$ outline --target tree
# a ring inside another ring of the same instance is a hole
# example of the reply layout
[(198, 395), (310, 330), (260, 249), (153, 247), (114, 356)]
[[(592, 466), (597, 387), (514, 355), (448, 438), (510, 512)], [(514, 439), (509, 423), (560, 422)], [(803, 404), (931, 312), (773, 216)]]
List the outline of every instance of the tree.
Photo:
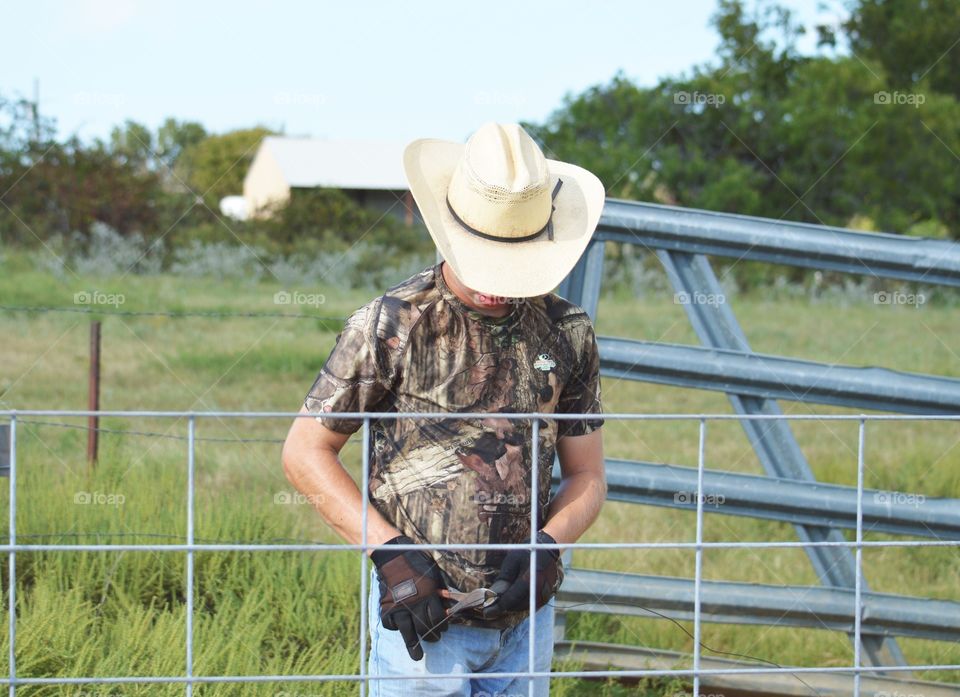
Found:
[(122, 127), (118, 126), (111, 129), (108, 148), (119, 160), (137, 169), (144, 171), (154, 169), (155, 160), (154, 151), (154, 138), (148, 127), (135, 121), (127, 119)]
[(73, 138), (64, 143), (53, 143), (46, 148), (42, 155), (28, 165), (20, 165), (10, 173), (11, 189), (4, 202), (14, 214), (2, 227), (4, 236), (32, 243), (37, 236), (42, 239), (55, 234), (70, 236), (76, 233), (87, 234), (93, 223), (98, 221), (107, 224), (122, 234), (153, 231), (157, 226), (156, 194), (160, 190), (157, 175), (140, 167), (137, 163), (117, 156), (99, 142), (87, 147), (77, 139)]
[(183, 173), (187, 183), (196, 195), (201, 196), (211, 209), (216, 210), (222, 197), (241, 193), (245, 174), (263, 138), (275, 132), (259, 126), (254, 128), (237, 130), (218, 135), (209, 135), (183, 148), (177, 160), (178, 173)]
[(160, 161), (169, 167), (173, 167), (184, 150), (200, 143), (207, 135), (205, 128), (199, 122), (185, 121), (178, 121), (173, 118), (167, 118), (158, 130), (156, 139), (157, 155)]
[(914, 89), (926, 83), (932, 90), (960, 97), (960, 44), (957, 30), (960, 25), (960, 4), (955, 0), (859, 0), (852, 4), (850, 17), (843, 25), (853, 51), (862, 56), (879, 62), (890, 81), (890, 89)]
[(54, 141), (56, 130), (54, 121), (35, 112), (33, 103), (23, 98), (6, 97), (0, 93), (0, 155), (8, 156), (14, 159), (29, 158), (34, 150), (41, 152), (43, 147)]
[(143, 170), (158, 172), (168, 188), (172, 191), (187, 192), (184, 180), (190, 176), (186, 163), (181, 163), (181, 171), (176, 173), (175, 169), (183, 151), (201, 142), (207, 135), (202, 125), (196, 122), (180, 122), (172, 118), (167, 118), (154, 135), (147, 126), (128, 119), (123, 126), (114, 127), (111, 131), (108, 145), (104, 146), (120, 159)]

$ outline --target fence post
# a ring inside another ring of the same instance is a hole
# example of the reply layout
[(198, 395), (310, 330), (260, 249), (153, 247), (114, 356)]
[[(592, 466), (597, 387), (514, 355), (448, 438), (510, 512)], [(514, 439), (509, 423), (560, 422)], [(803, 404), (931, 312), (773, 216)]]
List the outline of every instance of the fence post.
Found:
[(361, 503), (361, 543), (360, 566), (360, 625), (359, 648), (359, 691), (360, 697), (366, 697), (369, 691), (369, 684), (366, 647), (367, 637), (367, 622), (368, 590), (367, 585), (368, 573), (368, 552), (367, 547), (369, 543), (368, 534), (368, 508), (370, 501), (369, 493), (370, 443), (370, 417), (364, 416), (362, 424)]
[[(88, 410), (93, 411), (99, 411), (100, 381), (101, 321), (93, 320), (90, 327), (90, 359), (88, 393)], [(96, 463), (98, 455), (98, 439), (99, 419), (98, 415), (89, 415), (88, 420), (88, 428), (87, 451), (88, 466), (92, 469)]]
[(9, 446), (11, 429), (9, 424), (0, 424), (0, 476), (9, 476), (10, 468), (10, 451)]
[[(16, 553), (12, 548), (8, 555), (8, 664), (9, 676), (8, 693), (11, 697), (15, 697), (16, 689), (16, 573)], [(17, 428), (18, 423), (16, 414), (12, 414), (10, 419), (9, 446), (9, 462), (10, 466), (9, 477), (9, 545), (13, 548), (16, 544), (16, 524), (17, 502), (16, 490)]]
[(196, 458), (196, 416), (191, 413), (188, 422), (187, 500), (186, 536), (187, 540), (186, 567), (185, 626), (185, 696), (189, 697), (193, 695), (193, 679), (194, 661), (193, 638), (194, 589), (195, 557), (193, 547), (195, 543), (195, 518)]

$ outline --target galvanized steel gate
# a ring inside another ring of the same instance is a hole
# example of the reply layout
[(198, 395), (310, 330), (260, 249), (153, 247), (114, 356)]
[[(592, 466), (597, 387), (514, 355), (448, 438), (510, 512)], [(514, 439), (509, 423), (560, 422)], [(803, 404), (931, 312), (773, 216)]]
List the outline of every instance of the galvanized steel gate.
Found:
[[(560, 291), (596, 318), (602, 279), (606, 241), (640, 246), (656, 253), (662, 264), (702, 345), (698, 347), (600, 337), (602, 375), (725, 392), (738, 415), (782, 415), (776, 399), (783, 399), (905, 414), (960, 414), (960, 380), (874, 368), (846, 367), (754, 353), (727, 302), (697, 302), (698, 298), (722, 297), (723, 291), (707, 255), (960, 287), (960, 246), (953, 242), (913, 238), (609, 199), (594, 239)], [(840, 528), (856, 527), (857, 489), (818, 484), (785, 419), (740, 421), (768, 477), (704, 471), (704, 492), (725, 495), (722, 513), (793, 522), (800, 541), (829, 544), (804, 547), (824, 589), (818, 594), (824, 605), (804, 617), (777, 621), (798, 626), (824, 626), (824, 616), (840, 617), (834, 626), (853, 632), (853, 609), (847, 592), (858, 584), (855, 554), (846, 546)], [(903, 666), (907, 662), (892, 635), (905, 634), (960, 641), (960, 604), (870, 595), (864, 579), (862, 587), (875, 623), (861, 629), (865, 661), (874, 666)], [(677, 617), (691, 617), (694, 598), (685, 596), (684, 584), (654, 577), (605, 578), (601, 572), (573, 571), (561, 592), (562, 605), (580, 604), (597, 585), (611, 580), (617, 608), (644, 604)], [(676, 502), (674, 491), (696, 491), (697, 470), (641, 462), (607, 461), (610, 499), (696, 510), (695, 502)], [(946, 540), (960, 540), (960, 500), (928, 500), (922, 509), (886, 506), (863, 501), (863, 514), (874, 530)], [(713, 613), (717, 622), (770, 622), (791, 606), (792, 590), (707, 582), (703, 586), (726, 611)]]

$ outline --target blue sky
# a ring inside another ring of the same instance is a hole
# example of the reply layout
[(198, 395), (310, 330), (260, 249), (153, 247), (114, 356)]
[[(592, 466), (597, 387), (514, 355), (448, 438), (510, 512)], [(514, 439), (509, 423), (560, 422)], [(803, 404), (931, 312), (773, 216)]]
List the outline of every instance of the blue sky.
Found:
[[(436, 137), (460, 140), (485, 121), (543, 120), (567, 94), (610, 79), (618, 69), (641, 84), (653, 84), (659, 77), (677, 74), (712, 58), (718, 39), (709, 22), (717, 0), (496, 2), (455, 3), (451, 2), (233, 2), (118, 0), (31, 1), (7, 6), (4, 13), (8, 30), (0, 47), (0, 94), (32, 97), (34, 77), (39, 80), (41, 113), (57, 118), (60, 136), (106, 137), (111, 127), (130, 117), (154, 128), (166, 117), (196, 120), (215, 132), (261, 124), (297, 135), (397, 140)], [(818, 15), (817, 0), (784, 0), (808, 26)], [(801, 45), (812, 50), (812, 38)]]

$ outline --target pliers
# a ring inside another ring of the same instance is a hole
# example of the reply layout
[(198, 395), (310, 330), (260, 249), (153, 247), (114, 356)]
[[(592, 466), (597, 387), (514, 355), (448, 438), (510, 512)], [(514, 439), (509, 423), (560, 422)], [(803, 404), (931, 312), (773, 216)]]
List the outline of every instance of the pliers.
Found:
[(450, 599), (455, 601), (455, 604), (447, 610), (448, 617), (470, 610), (482, 609), (491, 606), (496, 600), (499, 594), (488, 588), (478, 588), (469, 592), (464, 592), (448, 589), (441, 591), (441, 594)]

